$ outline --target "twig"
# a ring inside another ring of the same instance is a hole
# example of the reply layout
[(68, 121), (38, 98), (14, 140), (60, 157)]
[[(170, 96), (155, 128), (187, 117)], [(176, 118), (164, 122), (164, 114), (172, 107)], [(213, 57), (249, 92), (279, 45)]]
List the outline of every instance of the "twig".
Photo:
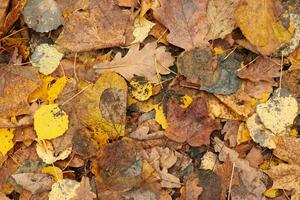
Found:
[(78, 82), (79, 80), (77, 76), (76, 69), (77, 56), (77, 52), (76, 51), (75, 56), (73, 64), (73, 68), (75, 80)]
[(61, 104), (61, 106), (65, 105), (67, 103), (83, 92), (90, 86), (93, 85), (91, 83), (89, 84), (77, 93), (73, 96)]
[(280, 97), (282, 84), (282, 80), (283, 68), (283, 53), (281, 56), (281, 67), (280, 65), (281, 69), (280, 67), (280, 74), (279, 85), (278, 92), (279, 90), (278, 94), (278, 97)]
[(230, 200), (231, 192), (233, 178), (235, 167), (235, 162), (233, 162), (233, 164), (231, 176), (229, 188), (228, 196), (228, 200)]

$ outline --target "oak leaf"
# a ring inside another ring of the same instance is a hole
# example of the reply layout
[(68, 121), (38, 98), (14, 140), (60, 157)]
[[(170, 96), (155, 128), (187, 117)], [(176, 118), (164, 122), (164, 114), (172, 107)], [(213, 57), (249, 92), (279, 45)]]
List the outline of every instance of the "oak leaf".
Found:
[(85, 177), (82, 177), (81, 181), (78, 187), (76, 187), (75, 192), (75, 196), (70, 199), (71, 200), (94, 200), (92, 199), (96, 198), (96, 194), (91, 191), (91, 187), (90, 185), (89, 178)]
[(171, 73), (167, 68), (173, 65), (174, 59), (169, 52), (166, 52), (166, 47), (162, 46), (157, 47), (157, 45), (154, 41), (153, 43), (149, 43), (144, 46), (140, 51), (139, 48), (139, 44), (135, 44), (130, 47), (128, 53), (123, 57), (121, 57), (121, 53), (116, 54), (115, 58), (111, 62), (107, 63), (99, 63), (94, 66), (97, 72), (101, 73), (105, 70), (114, 71), (120, 74), (129, 81), (135, 75), (140, 76), (144, 76), (150, 81), (155, 83), (159, 81), (158, 76), (157, 78), (158, 73), (165, 74)]
[(158, 20), (162, 24), (170, 30), (170, 34), (167, 36), (168, 42), (169, 42), (186, 50), (189, 50), (195, 47), (206, 46), (208, 45), (208, 41), (206, 41), (206, 36), (209, 30), (209, 25), (206, 13), (207, 4), (208, 0), (174, 0), (170, 1), (166, 0), (159, 0), (161, 7), (154, 9), (154, 18)]
[(183, 109), (178, 105), (174, 99), (170, 99), (168, 103), (167, 119), (168, 123), (168, 127), (165, 132), (165, 135), (169, 138), (177, 142), (186, 142), (193, 146), (200, 146), (205, 144), (209, 144), (210, 140), (210, 135), (217, 127), (216, 122), (208, 116), (208, 112), (206, 103), (206, 99), (203, 95), (203, 97), (199, 97), (194, 100), (188, 108)]
[(126, 34), (129, 27), (133, 26), (133, 21), (130, 16), (130, 12), (125, 10), (121, 10), (118, 6), (116, 6), (114, 1), (108, 0), (91, 0), (88, 9), (82, 10), (77, 10), (72, 13), (69, 17), (65, 19), (65, 23), (63, 32), (59, 36), (59, 37), (55, 42), (66, 48), (77, 52), (118, 46), (125, 45), (128, 38), (127, 34)]

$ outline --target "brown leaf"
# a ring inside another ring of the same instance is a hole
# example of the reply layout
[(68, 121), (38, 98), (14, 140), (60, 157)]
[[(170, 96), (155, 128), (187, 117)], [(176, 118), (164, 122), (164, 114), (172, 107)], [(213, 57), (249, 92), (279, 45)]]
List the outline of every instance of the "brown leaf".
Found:
[(120, 46), (126, 44), (127, 37), (126, 36), (126, 32), (128, 28), (134, 24), (130, 16), (130, 12), (125, 10), (121, 10), (118, 6), (114, 5), (114, 1), (108, 0), (92, 0), (89, 5), (87, 10), (78, 10), (74, 11), (70, 17), (66, 18), (64, 29), (56, 41), (60, 45), (75, 52), (83, 51)]
[(199, 173), (200, 182), (200, 186), (203, 188), (203, 191), (202, 191), (199, 199), (202, 200), (219, 200), (221, 195), (221, 178), (214, 173), (213, 171), (209, 170), (203, 170), (201, 169)]
[(82, 130), (80, 131), (79, 131), (75, 134), (74, 135), (72, 139), (73, 149), (76, 153), (84, 157), (85, 158), (91, 157), (95, 155), (96, 155), (98, 148), (96, 141), (94, 141), (89, 133), (83, 130)]
[(97, 197), (96, 196), (91, 190), (90, 181), (89, 183), (89, 178), (85, 177), (82, 177), (82, 179), (79, 185), (75, 191), (75, 197), (74, 197), (69, 200), (92, 200)]
[(137, 0), (117, 0), (117, 4), (120, 6), (129, 7), (137, 7), (139, 5), (139, 1)]
[(16, 174), (12, 175), (13, 179), (15, 180), (17, 184), (22, 186), (25, 189), (33, 193), (34, 194), (40, 193), (46, 191), (50, 191), (51, 189), (51, 187), (54, 182), (54, 181), (51, 175), (47, 174), (31, 173), (19, 173), (21, 174)]
[(16, 66), (0, 65), (0, 76), (1, 80), (0, 87), (0, 116), (5, 117), (10, 117), (25, 114), (30, 114), (30, 108), (29, 104), (27, 100), (29, 94), (32, 92), (39, 86), (40, 82), (37, 71), (33, 68), (24, 66)]
[(186, 109), (182, 109), (178, 103), (173, 99), (171, 98), (168, 103), (167, 119), (168, 123), (168, 127), (165, 132), (165, 135), (169, 138), (177, 142), (186, 142), (193, 146), (200, 146), (205, 144), (209, 144), (210, 140), (210, 135), (217, 127), (216, 122), (209, 117), (208, 114), (205, 95), (197, 98), (193, 100), (192, 104)]
[(250, 166), (248, 161), (244, 159), (239, 158), (239, 154), (235, 151), (225, 146), (225, 145), (219, 138), (215, 137), (214, 140), (216, 144), (214, 145), (215, 151), (219, 152), (219, 158), (221, 161), (225, 161), (228, 157), (231, 162), (236, 164), (235, 165), (235, 170), (239, 177), (241, 181), (240, 185), (235, 187), (234, 185), (232, 188), (232, 198), (235, 199), (244, 199), (248, 200), (259, 199), (264, 199), (263, 194), (262, 194), (266, 189), (266, 187), (263, 181), (265, 179), (265, 175), (260, 171)]
[(189, 175), (184, 187), (181, 190), (181, 195), (179, 199), (176, 200), (198, 200), (199, 196), (203, 190), (199, 185), (200, 185), (199, 177), (198, 177), (195, 175)]
[(300, 69), (295, 69), (297, 70), (289, 71), (283, 75), (282, 80), (282, 87), (288, 89), (293, 95), (295, 97), (299, 99), (300, 97), (300, 86), (299, 81), (300, 73)]
[(241, 122), (237, 121), (230, 120), (226, 122), (221, 132), (223, 135), (224, 133), (224, 140), (229, 140), (230, 147), (235, 147), (237, 144), (237, 138), (238, 130)]
[(192, 49), (193, 47), (206, 46), (208, 45), (208, 41), (205, 40), (209, 27), (206, 14), (207, 0), (174, 0), (170, 1), (166, 0), (159, 0), (161, 7), (154, 10), (154, 17), (161, 23), (170, 30), (170, 34), (167, 36), (168, 42), (169, 42), (186, 50)]
[(295, 164), (287, 164), (281, 163), (281, 164), (271, 167), (271, 169), (265, 171), (271, 178), (273, 180), (273, 184), (272, 188), (276, 189), (295, 190), (291, 197), (291, 200), (298, 200), (300, 197), (300, 166)]
[(300, 159), (299, 161), (300, 153), (300, 138), (289, 137), (285, 137), (281, 136), (283, 137), (276, 137), (274, 138), (276, 145), (276, 149), (273, 151), (274, 155), (283, 160), (291, 164), (298, 164), (300, 167)]
[(258, 169), (260, 164), (264, 161), (264, 157), (263, 157), (261, 148), (257, 147), (254, 146), (247, 155), (245, 159), (249, 161), (249, 165), (254, 168), (257, 168)]
[(121, 57), (121, 53), (116, 54), (115, 58), (111, 62), (107, 63), (100, 63), (95, 65), (96, 71), (101, 74), (105, 70), (114, 71), (120, 74), (129, 81), (133, 78), (134, 75), (146, 77), (150, 81), (155, 83), (159, 82), (158, 77), (157, 78), (158, 73), (165, 74), (169, 74), (170, 72), (167, 68), (173, 65), (174, 59), (169, 52), (166, 52), (166, 47), (162, 46), (157, 47), (156, 41), (152, 43), (149, 43), (144, 46), (143, 49), (139, 50), (139, 44), (135, 44), (130, 47), (128, 53), (123, 57)]
[(240, 0), (226, 0), (222, 1), (218, 0), (211, 0), (208, 2), (207, 13), (207, 17), (210, 24), (211, 25), (209, 31), (207, 38), (210, 40), (212, 39), (223, 38), (228, 34), (232, 32), (232, 31), (235, 27), (235, 19), (234, 12), (239, 3)]

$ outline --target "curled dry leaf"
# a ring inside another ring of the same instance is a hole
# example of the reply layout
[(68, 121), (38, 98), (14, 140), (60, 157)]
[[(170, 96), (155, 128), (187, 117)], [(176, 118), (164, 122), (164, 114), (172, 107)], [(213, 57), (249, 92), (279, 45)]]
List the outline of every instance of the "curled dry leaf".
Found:
[(130, 16), (130, 12), (125, 10), (121, 10), (116, 4), (115, 6), (115, 1), (107, 0), (97, 1), (99, 0), (91, 0), (89, 4), (85, 10), (81, 10), (79, 9), (73, 12), (69, 17), (65, 19), (65, 23), (63, 31), (60, 35), (56, 42), (60, 45), (75, 52), (92, 50), (96, 49), (113, 47), (118, 46), (125, 45), (129, 34), (127, 34), (129, 27), (133, 26), (133, 21)]
[(157, 47), (156, 41), (152, 43), (148, 43), (139, 51), (139, 44), (135, 44), (130, 46), (129, 50), (125, 56), (121, 58), (121, 53), (117, 53), (115, 57), (111, 62), (107, 63), (100, 63), (95, 65), (96, 71), (100, 73), (106, 70), (114, 71), (120, 74), (129, 81), (134, 77), (134, 75), (145, 77), (150, 81), (155, 83), (159, 82), (158, 73), (164, 74), (168, 74), (171, 72), (167, 68), (173, 65), (174, 59), (169, 52), (166, 52), (166, 47), (162, 46)]
[(287, 31), (280, 21), (277, 20), (278, 12), (276, 8), (278, 1), (269, 0), (263, 1), (249, 0), (245, 0), (240, 3), (235, 12), (236, 20), (237, 24), (241, 30), (243, 34), (257, 49), (261, 54), (266, 55), (270, 55), (276, 51), (281, 45), (289, 41), (291, 37), (291, 33)]
[(170, 34), (167, 36), (168, 42), (169, 42), (186, 50), (189, 50), (195, 47), (204, 46), (208, 46), (208, 42), (206, 40), (206, 36), (208, 32), (209, 28), (209, 24), (206, 16), (207, 0), (175, 0), (171, 1), (165, 0), (160, 0), (159, 2), (161, 6), (154, 10), (154, 18), (158, 20), (162, 24), (170, 30)]
[(171, 98), (168, 103), (168, 110), (167, 115), (168, 127), (165, 132), (165, 135), (169, 138), (177, 142), (186, 142), (192, 146), (199, 146), (209, 144), (210, 140), (210, 135), (217, 127), (216, 122), (208, 116), (206, 101), (206, 96), (202, 96), (193, 100), (193, 101), (189, 107), (185, 109), (182, 109), (175, 100)]
[(22, 13), (24, 16), (25, 21), (28, 26), (38, 32), (48, 32), (57, 28), (62, 24), (61, 12), (59, 7), (56, 2), (57, 1), (51, 0), (28, 0), (26, 5)]

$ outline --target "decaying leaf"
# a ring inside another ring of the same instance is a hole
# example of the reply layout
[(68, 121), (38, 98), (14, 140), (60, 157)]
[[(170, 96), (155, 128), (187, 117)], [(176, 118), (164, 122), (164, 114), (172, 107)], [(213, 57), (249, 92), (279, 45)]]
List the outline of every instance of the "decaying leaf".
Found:
[(59, 199), (70, 200), (75, 197), (76, 193), (75, 192), (78, 187), (79, 187), (80, 183), (74, 180), (68, 179), (63, 179), (53, 184), (50, 192), (48, 196), (49, 198), (49, 200), (55, 200)]
[(17, 174), (13, 174), (12, 176), (18, 185), (20, 185), (25, 189), (35, 194), (50, 190), (52, 185), (54, 182), (54, 181), (51, 176), (47, 174), (33, 173), (21, 173)]
[(268, 55), (272, 54), (276, 50), (284, 43), (289, 41), (291, 37), (291, 33), (287, 31), (280, 21), (277, 21), (278, 14), (278, 10), (276, 10), (276, 5), (277, 1), (269, 0), (263, 1), (249, 0), (245, 0), (238, 6), (235, 12), (237, 24), (241, 30), (243, 34), (257, 49), (260, 53), (264, 55)]
[(169, 52), (166, 52), (166, 47), (162, 46), (157, 47), (156, 41), (152, 43), (148, 43), (139, 51), (139, 44), (135, 44), (130, 47), (128, 53), (123, 57), (121, 57), (121, 53), (116, 54), (115, 58), (111, 62), (107, 63), (100, 63), (95, 65), (96, 71), (100, 73), (106, 70), (114, 71), (120, 74), (129, 81), (135, 75), (144, 77), (148, 80), (155, 83), (160, 82), (158, 77), (159, 73), (164, 74), (169, 74), (170, 72), (167, 68), (173, 65), (174, 59)]
[(205, 100), (207, 98), (203, 97), (199, 97), (193, 100), (192, 104), (188, 108), (182, 109), (174, 99), (170, 99), (168, 103), (168, 110), (167, 115), (168, 127), (165, 132), (165, 135), (169, 138), (177, 142), (186, 142), (193, 146), (200, 146), (204, 144), (209, 144), (210, 133), (217, 128), (215, 121), (208, 116), (207, 106)]
[(159, 2), (161, 6), (154, 10), (154, 17), (161, 23), (170, 30), (170, 34), (167, 36), (168, 42), (169, 42), (186, 50), (189, 50), (195, 47), (206, 46), (208, 45), (208, 41), (206, 40), (206, 36), (209, 30), (209, 25), (206, 14), (207, 0), (175, 0), (171, 1), (165, 0), (160, 0)]
[(55, 180), (55, 181), (59, 181), (63, 179), (63, 173), (61, 169), (57, 167), (53, 166), (46, 166), (48, 167), (43, 167), (41, 170), (41, 172), (45, 174), (49, 174), (52, 175)]
[(217, 159), (218, 159), (216, 154), (213, 153), (209, 151), (205, 153), (201, 159), (201, 164), (200, 168), (206, 170), (214, 170), (214, 168), (218, 162)]
[(134, 22), (134, 26), (133, 35), (135, 38), (135, 40), (131, 43), (143, 42), (144, 40), (148, 35), (151, 29), (155, 24), (148, 20), (144, 17), (141, 17), (137, 16)]
[(149, 99), (152, 95), (152, 91), (153, 87), (152, 83), (148, 81), (143, 77), (134, 76), (130, 81), (130, 92), (132, 96), (136, 99), (140, 101), (144, 101)]
[(131, 28), (128, 27), (133, 26), (133, 21), (130, 16), (130, 12), (125, 10), (121, 10), (115, 3), (114, 1), (108, 0), (104, 0), (100, 1), (96, 0), (91, 0), (88, 5), (86, 10), (81, 10), (79, 9), (75, 11), (67, 18), (65, 20), (64, 30), (56, 41), (60, 45), (75, 52), (85, 51), (103, 48), (107, 48), (116, 46), (125, 45), (128, 39), (127, 31)]
[(96, 155), (98, 148), (96, 141), (91, 138), (91, 135), (83, 131), (77, 131), (79, 132), (75, 133), (72, 139), (73, 149), (76, 153), (84, 157), (85, 158), (90, 157)]
[(15, 129), (0, 128), (0, 151), (3, 156), (6, 156), (7, 152), (11, 149), (12, 149), (14, 145), (13, 140), (14, 134), (13, 134)]
[(237, 139), (238, 131), (240, 124), (240, 122), (238, 121), (234, 121), (230, 120), (226, 122), (221, 132), (223, 135), (224, 133), (224, 141), (227, 140), (229, 141), (229, 146), (231, 147), (235, 147), (237, 144)]
[(28, 0), (26, 5), (22, 13), (23, 13), (25, 21), (28, 26), (38, 32), (48, 32), (57, 28), (62, 24), (61, 13), (60, 9), (57, 4), (56, 1), (52, 0)]
[(31, 61), (33, 66), (38, 68), (40, 73), (45, 74), (43, 75), (48, 75), (55, 71), (55, 70), (58, 66), (63, 56), (63, 54), (58, 51), (55, 47), (55, 46), (47, 44), (39, 44), (41, 45), (37, 46), (31, 56)]
[(81, 181), (78, 187), (76, 187), (75, 191), (75, 195), (69, 200), (92, 200), (97, 197), (96, 196), (91, 190), (90, 181), (89, 183), (89, 178), (85, 177), (82, 177)]
[(124, 200), (153, 200), (157, 199), (157, 195), (152, 191), (148, 189), (143, 188), (139, 188), (139, 189), (132, 190), (123, 195), (122, 198), (124, 198)]
[(40, 82), (38, 75), (38, 73), (34, 68), (25, 66), (18, 66), (0, 65), (0, 80), (1, 78), (0, 85), (0, 117), (11, 117), (30, 113), (30, 107), (27, 99), (30, 93), (32, 92), (39, 86)]
[(80, 120), (90, 127), (93, 131), (102, 135), (105, 134), (111, 138), (122, 136), (125, 134), (126, 111), (127, 93), (127, 84), (125, 80), (119, 75), (113, 72), (105, 71), (99, 78), (94, 85), (83, 85), (83, 88), (86, 87), (84, 91), (81, 95), (76, 107), (77, 114)]
[(203, 190), (199, 185), (200, 185), (200, 182), (198, 177), (189, 176), (185, 184), (185, 185), (181, 191), (181, 195), (179, 199), (180, 200), (195, 200), (199, 199), (199, 197), (201, 193)]
[(274, 155), (283, 160), (291, 164), (296, 164), (300, 166), (299, 154), (300, 152), (299, 150), (300, 146), (300, 139), (298, 138), (282, 136), (278, 136), (280, 137), (275, 137), (276, 149), (273, 150)]
[(300, 69), (295, 69), (297, 70), (289, 71), (283, 75), (282, 80), (282, 87), (290, 91), (293, 96), (298, 99), (300, 98), (300, 86), (299, 81), (300, 73)]
[(69, 124), (68, 116), (63, 110), (59, 108), (57, 104), (51, 104), (49, 105), (41, 105), (38, 110), (34, 113), (34, 128), (37, 134), (37, 138), (38, 140), (51, 139), (55, 138), (59, 136), (63, 135), (68, 128), (68, 122)]
[(298, 104), (296, 100), (287, 90), (279, 89), (275, 91), (274, 92), (272, 98), (271, 98), (265, 103), (258, 104), (256, 108), (257, 113), (261, 121), (267, 129), (271, 130), (274, 134), (279, 135), (288, 135), (287, 128), (292, 125), (294, 120), (297, 115), (298, 109)]
[(206, 199), (215, 200), (219, 200), (221, 195), (221, 178), (214, 173), (213, 171), (209, 170), (205, 170), (201, 169), (199, 173), (199, 175), (200, 185), (203, 190), (202, 191), (199, 199)]
[(228, 34), (232, 32), (232, 31), (235, 27), (235, 19), (234, 12), (238, 5), (240, 1), (241, 0), (227, 0), (223, 1), (215, 0), (210, 0), (208, 1), (207, 12), (207, 16), (210, 27), (207, 37), (209, 40), (212, 39), (223, 38)]

